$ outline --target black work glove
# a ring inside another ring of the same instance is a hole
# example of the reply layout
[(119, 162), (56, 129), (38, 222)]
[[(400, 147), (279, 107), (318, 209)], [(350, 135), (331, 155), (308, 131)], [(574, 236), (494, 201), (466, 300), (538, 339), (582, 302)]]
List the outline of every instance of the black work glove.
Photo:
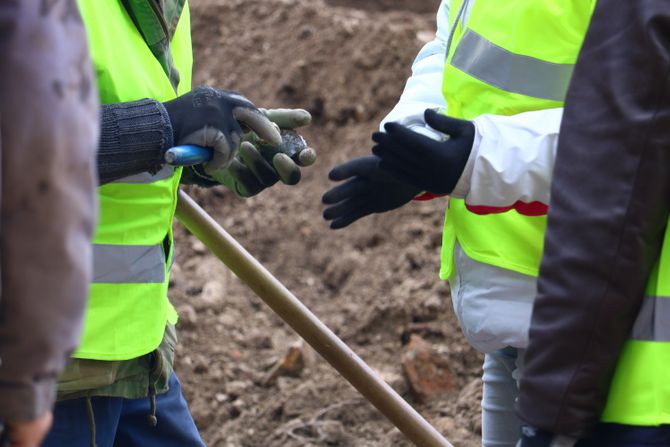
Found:
[(557, 435), (553, 433), (526, 425), (521, 427), (521, 435), (516, 447), (573, 447), (577, 440), (573, 438), (561, 435)]
[(471, 122), (452, 118), (442, 115), (429, 108), (424, 114), (426, 123), (436, 130), (444, 134), (446, 138), (439, 141), (413, 131), (398, 123), (388, 123), (384, 125), (386, 132), (375, 132), (372, 139), (377, 143), (372, 149), (373, 153), (381, 158), (381, 167), (398, 179), (421, 190), (439, 194), (448, 194), (452, 192), (465, 167), (473, 145), (475, 129)]
[(367, 156), (353, 159), (334, 168), (329, 174), (330, 180), (339, 181), (349, 179), (348, 181), (333, 188), (325, 193), (322, 198), (323, 204), (331, 205), (324, 210), (323, 218), (332, 221), (329, 228), (336, 229), (344, 228), (359, 219), (373, 213), (380, 213), (392, 210), (400, 207), (412, 200), (422, 190), (400, 182), (380, 167), (380, 159), (375, 156)]
[(268, 143), (253, 131), (245, 134), (238, 153), (228, 167), (204, 174), (199, 166), (186, 169), (182, 178), (182, 183), (194, 183), (203, 186), (224, 185), (241, 197), (250, 197), (273, 185), (279, 181), (288, 185), (295, 185), (301, 180), (300, 167), (311, 166), (316, 160), (316, 153), (294, 129), (311, 124), (311, 115), (304, 109), (260, 109), (264, 115), (280, 129), (282, 141), (279, 145)]
[(227, 166), (238, 151), (244, 132), (242, 126), (246, 127), (271, 144), (281, 144), (281, 137), (277, 128), (254, 104), (237, 92), (216, 89), (205, 86), (200, 86), (190, 92), (170, 101), (164, 103), (172, 125), (175, 145), (191, 144), (214, 149), (213, 158), (204, 167), (205, 172), (212, 172)]

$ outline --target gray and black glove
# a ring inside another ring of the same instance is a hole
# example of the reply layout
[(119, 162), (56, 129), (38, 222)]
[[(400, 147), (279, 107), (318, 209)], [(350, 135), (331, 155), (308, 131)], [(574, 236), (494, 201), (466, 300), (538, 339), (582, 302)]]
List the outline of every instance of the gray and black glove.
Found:
[(165, 165), (164, 156), (166, 150), (177, 144), (193, 144), (214, 149), (213, 160), (200, 167), (201, 172), (218, 170), (230, 163), (237, 152), (245, 132), (253, 132), (272, 144), (279, 144), (282, 140), (276, 125), (249, 101), (238, 93), (206, 87), (199, 87), (192, 91), (164, 104), (151, 99), (143, 99), (131, 102), (103, 105), (101, 116), (101, 130), (97, 164), (101, 184), (110, 182), (143, 172), (156, 173)]
[(190, 144), (211, 148), (214, 152), (211, 161), (204, 165), (205, 172), (211, 173), (228, 166), (235, 156), (240, 145), (245, 131), (252, 131), (269, 144), (279, 145), (282, 140), (277, 128), (253, 103), (237, 92), (225, 90), (219, 90), (205, 86), (201, 86), (190, 92), (164, 104), (173, 128), (175, 145)]
[(288, 185), (297, 184), (301, 177), (300, 167), (310, 166), (316, 159), (316, 152), (307, 146), (306, 142), (294, 129), (311, 124), (311, 115), (304, 109), (261, 109), (264, 115), (280, 129), (282, 140), (281, 144), (272, 144), (255, 132), (245, 134), (238, 153), (228, 167), (219, 170), (205, 173), (197, 166), (186, 170), (182, 182), (208, 186), (223, 184), (241, 197), (250, 197), (273, 185), (279, 181)]

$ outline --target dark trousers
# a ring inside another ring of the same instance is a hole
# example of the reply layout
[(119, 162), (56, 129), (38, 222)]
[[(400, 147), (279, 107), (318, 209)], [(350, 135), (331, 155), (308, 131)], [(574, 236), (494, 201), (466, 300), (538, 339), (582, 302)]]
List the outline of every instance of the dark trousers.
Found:
[(597, 428), (592, 437), (588, 439), (580, 440), (574, 447), (658, 447), (663, 446), (670, 447), (670, 425), (665, 425), (654, 427), (647, 427), (635, 426), (607, 423), (600, 423)]
[(156, 426), (150, 423), (152, 411), (150, 398), (134, 399), (127, 399), (115, 397), (92, 397), (90, 410), (85, 398), (60, 401), (55, 405), (53, 426), (42, 447), (92, 447), (92, 434), (95, 429), (96, 447), (138, 447), (143, 446), (178, 447), (204, 447), (181, 391), (180, 384), (174, 372), (169, 381), (170, 390), (166, 393), (156, 396)]

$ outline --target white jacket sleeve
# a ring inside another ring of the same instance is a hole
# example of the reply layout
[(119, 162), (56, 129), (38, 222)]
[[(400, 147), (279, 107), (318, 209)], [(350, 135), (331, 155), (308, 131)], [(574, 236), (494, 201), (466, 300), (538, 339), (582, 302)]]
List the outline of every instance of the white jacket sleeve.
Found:
[(446, 54), (446, 47), (449, 34), (449, 0), (442, 0), (437, 15), (437, 30), (435, 39), (426, 44), (419, 52), (412, 65), (412, 74), (407, 83), (399, 101), (392, 111), (382, 120), (380, 127), (383, 131), (383, 125), (387, 122), (400, 122), (416, 131), (424, 133), (421, 129), (425, 129), (429, 135), (435, 132), (424, 123), (424, 113), (427, 108), (446, 107), (441, 88)]
[(480, 214), (503, 212), (513, 208), (522, 213), (536, 215), (545, 213), (550, 200), (549, 193), (563, 108), (556, 108), (518, 114), (513, 116), (483, 115), (474, 120), (476, 132), (473, 148), (465, 169), (451, 196), (458, 198), (464, 198), (469, 209)]

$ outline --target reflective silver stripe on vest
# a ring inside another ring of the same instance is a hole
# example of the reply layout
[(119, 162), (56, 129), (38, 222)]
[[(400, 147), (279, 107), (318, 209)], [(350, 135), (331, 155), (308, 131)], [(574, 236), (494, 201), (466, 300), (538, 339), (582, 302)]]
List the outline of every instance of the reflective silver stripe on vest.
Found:
[(483, 82), (505, 91), (548, 100), (564, 101), (574, 66), (573, 64), (556, 64), (527, 56), (516, 54), (494, 44), (482, 36), (468, 29), (462, 37), (450, 64)]
[(93, 244), (93, 269), (94, 283), (113, 283), (117, 284), (132, 283), (163, 283), (165, 279), (165, 257), (162, 245), (149, 246), (119, 245)]
[(645, 297), (632, 331), (631, 338), (644, 341), (653, 341), (670, 342), (670, 297)]
[(127, 177), (117, 180), (111, 183), (136, 184), (145, 184), (152, 183), (169, 178), (174, 174), (174, 167), (166, 165), (161, 170), (154, 174), (146, 172)]

